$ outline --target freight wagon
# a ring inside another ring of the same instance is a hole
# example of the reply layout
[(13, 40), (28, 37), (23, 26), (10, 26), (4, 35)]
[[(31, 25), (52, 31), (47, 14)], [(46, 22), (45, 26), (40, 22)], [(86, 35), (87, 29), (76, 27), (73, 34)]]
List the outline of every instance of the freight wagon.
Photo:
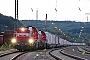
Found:
[(0, 43), (1, 45), (5, 43), (9, 43), (13, 37), (14, 35), (14, 31), (12, 30), (6, 30), (5, 32), (1, 32), (0, 35)]
[(3, 35), (0, 35), (0, 45), (4, 44), (3, 43)]

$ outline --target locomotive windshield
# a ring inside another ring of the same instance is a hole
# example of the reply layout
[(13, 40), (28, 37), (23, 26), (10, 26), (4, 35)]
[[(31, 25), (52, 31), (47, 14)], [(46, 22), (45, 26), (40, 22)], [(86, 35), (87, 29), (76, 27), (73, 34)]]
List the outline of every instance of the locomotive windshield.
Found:
[(17, 33), (16, 36), (29, 36), (29, 33)]

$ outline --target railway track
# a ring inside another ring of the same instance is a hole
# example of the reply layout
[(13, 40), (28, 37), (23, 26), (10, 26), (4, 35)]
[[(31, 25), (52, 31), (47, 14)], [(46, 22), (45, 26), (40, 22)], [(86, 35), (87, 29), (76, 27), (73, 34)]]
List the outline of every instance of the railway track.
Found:
[(0, 52), (0, 57), (2, 57), (8, 55), (19, 52), (16, 50), (10, 50), (6, 51)]
[[(65, 48), (63, 49), (61, 48), (60, 49), (53, 49), (52, 50), (51, 49), (49, 50), (47, 49), (47, 51), (49, 51), (47, 52), (48, 54), (46, 54), (46, 56), (45, 55), (41, 55), (39, 57), (37, 57), (37, 59), (34, 59), (34, 60), (38, 60), (38, 59), (44, 59), (44, 60), (88, 60), (89, 58), (88, 59), (84, 58), (85, 57), (87, 56), (88, 57), (88, 55), (83, 56), (83, 58), (81, 57), (77, 53), (79, 53), (80, 54), (81, 52), (78, 52), (76, 53), (77, 55), (72, 54), (65, 50), (68, 49), (68, 47)], [(31, 60), (33, 60), (33, 58), (32, 57), (34, 57), (36, 53), (37, 54), (38, 53), (39, 54), (42, 51), (43, 52), (43, 50), (40, 50), (40, 51), (35, 51), (31, 54), (31, 52), (28, 53), (28, 52), (18, 52), (18, 51), (14, 51), (10, 53), (10, 52), (6, 54), (6, 53), (2, 53), (2, 54), (0, 54), (0, 60), (3, 60), (4, 59), (4, 60), (18, 60), (19, 57), (21, 59), (22, 57), (19, 56), (23, 56), (24, 54), (25, 56), (23, 58), (25, 58), (26, 60), (28, 60), (27, 57), (29, 57), (29, 59), (32, 58)], [(50, 56), (52, 56), (54, 59), (51, 59), (51, 57)], [(81, 50), (81, 49), (79, 49), (79, 47), (78, 47), (78, 50)], [(71, 53), (75, 53), (76, 51)], [(27, 53), (25, 54), (25, 53)], [(26, 55), (28, 55), (26, 56)], [(43, 57), (45, 57), (43, 58)], [(22, 60), (24, 60), (22, 59)], [(72, 47), (71, 47), (72, 48)], [(77, 48), (76, 48), (77, 49)], [(48, 52), (49, 52), (49, 53)], [(32, 55), (33, 54), (33, 55)], [(49, 54), (50, 54), (50, 55)], [(48, 55), (49, 55), (49, 56)], [(46, 58), (45, 58), (46, 57)]]
[[(65, 49), (60, 49), (60, 50), (53, 50), (49, 52), (49, 53), (52, 57), (55, 58), (56, 60), (89, 60), (85, 58), (83, 58), (77, 55), (77, 56), (69, 53), (70, 53), (64, 52)], [(55, 53), (54, 51), (56, 51)], [(54, 53), (53, 53), (54, 52)]]
[(62, 60), (62, 59), (58, 57), (54, 54), (53, 55), (52, 51), (55, 51), (53, 50), (48, 53), (54, 58), (58, 60)]
[[(66, 52), (68, 56), (69, 53), (71, 56), (71, 57), (75, 57), (79, 60), (89, 60), (90, 58), (90, 54), (88, 54), (84, 51), (86, 50), (84, 50), (78, 46), (73, 46), (66, 48), (67, 49), (63, 52)], [(73, 50), (74, 48), (74, 52)]]
[(20, 56), (28, 52), (22, 52), (16, 55), (12, 58), (9, 60), (15, 60)]
[(0, 60), (15, 60), (20, 56), (26, 52), (18, 52), (16, 53), (11, 54), (1, 57)]
[(58, 50), (53, 50), (49, 52), (50, 55), (57, 60), (77, 60), (75, 58), (65, 55), (67, 54), (61, 53), (63, 50), (64, 49), (60, 49)]
[(7, 60), (15, 60), (20, 56), (28, 52), (20, 52), (16, 50), (11, 51), (9, 50), (7, 51), (0, 52), (0, 60), (4, 60), (2, 59)]
[(66, 52), (65, 53), (63, 49), (62, 51), (59, 51), (60, 53), (72, 58), (76, 59), (77, 60), (84, 60), (86, 59), (78, 56), (77, 56), (70, 54)]
[(86, 53), (90, 54), (90, 46), (80, 46), (81, 50), (82, 48)]
[[(31, 60), (34, 60), (34, 58), (33, 58), (35, 56), (35, 54), (37, 54), (38, 53), (39, 54), (39, 52), (44, 50), (40, 50), (40, 51), (39, 50), (38, 51), (26, 51), (26, 52), (19, 52), (20, 51), (10, 52), (10, 53), (2, 53), (3, 55), (0, 56), (0, 60), (23, 60), (23, 58), (27, 59), (28, 56), (30, 56)], [(32, 53), (33, 57), (29, 55)], [(25, 56), (25, 55), (28, 55), (28, 56)], [(45, 57), (44, 59), (46, 59)], [(44, 57), (44, 56), (43, 56)], [(41, 59), (41, 58), (40, 58)], [(30, 60), (30, 59), (29, 59)], [(36, 60), (36, 59), (35, 60)]]

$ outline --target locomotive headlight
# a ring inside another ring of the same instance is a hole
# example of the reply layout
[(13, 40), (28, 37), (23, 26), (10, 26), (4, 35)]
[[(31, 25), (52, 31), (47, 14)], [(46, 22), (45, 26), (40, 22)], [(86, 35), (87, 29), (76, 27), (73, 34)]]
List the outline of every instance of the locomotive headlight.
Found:
[(17, 42), (15, 38), (14, 37), (11, 41), (12, 44), (13, 42), (13, 44)]
[(21, 28), (21, 31), (25, 31), (25, 28)]
[(34, 41), (33, 39), (29, 39), (29, 41), (27, 41), (31, 44), (35, 42)]

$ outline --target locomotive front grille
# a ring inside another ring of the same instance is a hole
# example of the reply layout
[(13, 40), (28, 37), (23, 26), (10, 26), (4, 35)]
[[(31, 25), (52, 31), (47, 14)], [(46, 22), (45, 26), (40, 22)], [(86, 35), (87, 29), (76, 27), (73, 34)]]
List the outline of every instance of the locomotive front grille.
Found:
[(28, 42), (23, 41), (19, 41), (18, 43), (17, 41), (17, 45), (29, 45)]

